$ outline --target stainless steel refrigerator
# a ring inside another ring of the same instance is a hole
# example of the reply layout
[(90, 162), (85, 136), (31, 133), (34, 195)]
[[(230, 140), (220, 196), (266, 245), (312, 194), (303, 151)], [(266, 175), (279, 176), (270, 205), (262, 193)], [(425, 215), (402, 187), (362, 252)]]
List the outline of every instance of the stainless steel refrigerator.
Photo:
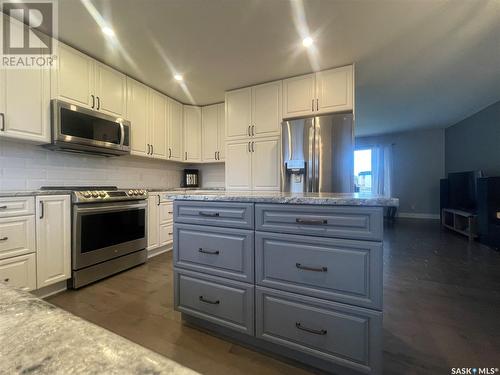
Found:
[(345, 193), (354, 191), (354, 153), (353, 120), (352, 114), (335, 114), (287, 121), (282, 123), (282, 146), (281, 189), (286, 192), (336, 192)]

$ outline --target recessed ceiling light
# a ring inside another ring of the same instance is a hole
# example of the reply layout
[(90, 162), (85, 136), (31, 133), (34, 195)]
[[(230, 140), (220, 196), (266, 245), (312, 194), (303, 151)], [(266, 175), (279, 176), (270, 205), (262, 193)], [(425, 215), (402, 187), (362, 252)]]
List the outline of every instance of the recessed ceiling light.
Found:
[(112, 28), (108, 27), (103, 27), (102, 30), (102, 32), (106, 35), (111, 37), (115, 35), (114, 30)]
[(175, 80), (179, 81), (183, 81), (183, 76), (180, 74), (175, 74), (174, 77)]
[(310, 47), (313, 43), (314, 42), (312, 38), (311, 37), (308, 37), (304, 38), (302, 42), (303, 46), (308, 47)]

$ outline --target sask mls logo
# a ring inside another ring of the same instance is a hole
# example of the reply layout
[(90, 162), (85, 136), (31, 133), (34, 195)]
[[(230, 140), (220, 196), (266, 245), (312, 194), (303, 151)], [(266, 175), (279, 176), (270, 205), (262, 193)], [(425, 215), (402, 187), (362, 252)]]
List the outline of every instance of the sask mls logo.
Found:
[(2, 2), (2, 11), (4, 15), (2, 18), (2, 65), (5, 67), (22, 68), (41, 67), (52, 67), (55, 53), (54, 48), (56, 44), (56, 34), (57, 10), (55, 1), (45, 1), (43, 0), (33, 1), (29, 1), (6, 2)]

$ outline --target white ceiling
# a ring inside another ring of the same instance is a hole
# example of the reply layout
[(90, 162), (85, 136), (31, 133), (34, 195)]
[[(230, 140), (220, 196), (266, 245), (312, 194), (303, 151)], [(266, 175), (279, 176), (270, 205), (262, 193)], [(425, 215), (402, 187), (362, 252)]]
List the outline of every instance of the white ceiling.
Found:
[[(59, 0), (59, 35), (61, 40), (183, 102), (203, 105), (223, 101), (223, 91), (356, 62), (356, 134), (364, 135), (423, 128), (448, 126), (500, 99), (500, 0), (455, 0), (449, 1), (427, 0), (306, 0), (300, 1), (278, 0), (93, 0)], [(93, 6), (99, 16), (115, 30), (117, 43), (109, 43), (89, 12)], [(307, 27), (314, 37), (317, 53), (310, 56), (300, 42)], [(174, 70), (184, 74), (186, 91), (171, 77)]]

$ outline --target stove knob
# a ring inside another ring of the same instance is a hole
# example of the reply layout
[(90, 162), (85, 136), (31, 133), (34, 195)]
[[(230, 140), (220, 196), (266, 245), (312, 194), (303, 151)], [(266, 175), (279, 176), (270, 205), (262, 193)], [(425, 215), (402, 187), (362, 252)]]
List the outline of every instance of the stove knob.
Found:
[(105, 198), (106, 196), (106, 192), (102, 191), (101, 190), (99, 194), (101, 198)]
[(97, 191), (93, 191), (92, 193), (92, 197), (97, 198), (99, 197), (99, 192)]
[(140, 195), (144, 195), (145, 193), (145, 191), (141, 189), (139, 192)]
[(138, 195), (139, 193), (139, 191), (138, 190), (134, 190), (134, 195)]
[(134, 191), (133, 190), (129, 190), (128, 193), (128, 195), (133, 195), (134, 193)]

